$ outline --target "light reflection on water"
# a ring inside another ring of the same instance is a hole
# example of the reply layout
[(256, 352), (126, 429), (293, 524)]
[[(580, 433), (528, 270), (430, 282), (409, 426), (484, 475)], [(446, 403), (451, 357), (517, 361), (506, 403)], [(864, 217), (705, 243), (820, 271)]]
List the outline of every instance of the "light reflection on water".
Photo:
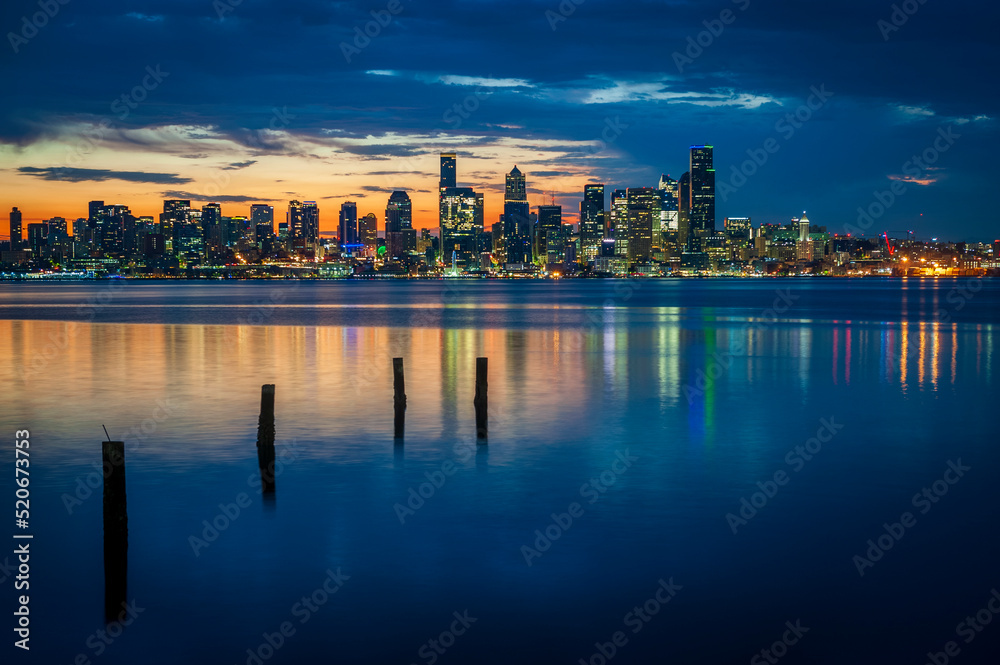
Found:
[[(997, 504), (993, 361), (998, 291), (991, 285), (951, 321), (915, 316), (912, 307), (939, 307), (943, 297), (928, 287), (852, 289), (852, 304), (826, 291), (810, 301), (811, 284), (802, 285), (800, 306), (771, 320), (761, 313), (774, 300), (773, 287), (718, 284), (683, 293), (656, 286), (607, 308), (604, 291), (591, 285), (528, 294), (528, 307), (517, 306), (519, 285), (471, 287), (451, 308), (432, 305), (441, 292), (416, 284), (410, 305), (402, 306), (408, 285), (380, 285), (347, 313), (334, 302), (361, 298), (348, 284), (317, 296), (327, 314), (316, 317), (307, 302), (276, 309), (266, 325), (224, 325), (253, 311), (274, 285), (241, 285), (221, 307), (209, 307), (210, 290), (162, 287), (121, 296), (92, 323), (71, 322), (85, 291), (9, 291), (0, 296), (0, 379), (5, 387), (0, 428), (31, 428), (38, 601), (39, 651), (46, 662), (70, 662), (100, 625), (102, 606), (100, 494), (67, 511), (64, 503), (99, 455), (102, 424), (129, 441), (129, 592), (147, 612), (95, 662), (169, 662), (194, 652), (198, 662), (239, 662), (288, 616), (293, 602), (321, 584), (326, 568), (341, 566), (353, 579), (268, 662), (327, 662), (329, 653), (346, 662), (421, 662), (416, 649), (446, 628), (451, 612), (467, 608), (480, 620), (440, 662), (577, 662), (622, 626), (622, 616), (670, 576), (685, 587), (671, 605), (621, 651), (615, 662), (746, 660), (779, 636), (782, 622), (799, 616), (816, 631), (801, 643), (801, 658), (881, 662), (890, 656), (918, 659), (951, 631), (955, 618), (977, 610), (993, 585), (998, 545), (988, 538)], [(911, 495), (941, 476), (947, 460), (960, 457), (974, 468), (864, 579), (850, 560), (908, 507)], [(735, 537), (723, 517), (785, 465), (785, 455), (832, 415), (846, 427)], [(519, 549), (580, 495), (581, 484), (602, 473), (625, 448), (640, 459), (529, 569)], [(256, 412), (264, 383), (276, 383), (278, 448), (294, 452), (279, 477), (275, 502), (268, 507), (254, 491)], [(490, 436), (488, 446), (476, 446), (472, 397), (477, 356), (489, 357)], [(249, 493), (251, 506), (197, 557), (188, 540), (241, 492)], [(391, 362), (404, 356), (408, 398), (405, 444), (393, 445)], [(455, 474), (403, 525), (393, 509), (449, 460)], [(10, 314), (32, 298), (46, 320), (22, 320)], [(918, 603), (930, 609), (901, 626), (896, 620)], [(164, 404), (173, 412), (155, 421)], [(938, 586), (912, 583), (933, 577)]]

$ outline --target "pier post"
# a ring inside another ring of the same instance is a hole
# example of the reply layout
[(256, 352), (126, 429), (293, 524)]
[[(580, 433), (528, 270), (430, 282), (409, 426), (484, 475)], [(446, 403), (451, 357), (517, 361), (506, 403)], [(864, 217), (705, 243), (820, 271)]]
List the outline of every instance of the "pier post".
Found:
[(476, 415), (476, 420), (477, 438), (484, 440), (488, 437), (488, 398), (487, 394), (488, 384), (487, 380), (488, 368), (488, 358), (482, 357), (476, 358), (476, 385), (474, 402)]
[(275, 401), (275, 384), (264, 384), (261, 391), (261, 403), (257, 438), (258, 460), (261, 475), (262, 487), (265, 493), (275, 492), (275, 421), (274, 417)]
[(104, 483), (103, 488), (104, 564), (105, 578), (105, 619), (107, 623), (118, 621), (122, 616), (127, 598), (127, 570), (128, 524), (125, 476), (124, 441), (102, 441), (102, 455)]
[(393, 377), (394, 399), (394, 437), (398, 439), (402, 438), (404, 434), (406, 401), (403, 362), (403, 358), (393, 358)]

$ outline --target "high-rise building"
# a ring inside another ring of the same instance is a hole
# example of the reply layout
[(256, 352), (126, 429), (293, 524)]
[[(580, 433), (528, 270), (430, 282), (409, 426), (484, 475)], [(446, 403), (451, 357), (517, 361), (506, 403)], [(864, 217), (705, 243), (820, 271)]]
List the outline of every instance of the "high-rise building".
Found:
[(22, 214), (17, 207), (13, 207), (9, 217), (9, 228), (11, 251), (18, 251), (22, 248), (23, 241)]
[[(535, 254), (544, 263), (548, 262), (550, 240), (556, 243), (564, 241), (560, 235), (563, 227), (562, 220), (562, 209), (560, 205), (539, 205), (538, 210), (538, 221), (535, 228)], [(561, 252), (563, 247), (558, 247), (556, 251)]]
[(627, 256), (628, 250), (628, 237), (627, 190), (619, 190), (612, 191), (611, 200), (611, 221), (610, 230), (611, 236), (615, 241), (615, 253), (619, 256)]
[(678, 182), (677, 190), (678, 192), (678, 243), (683, 251), (690, 251), (692, 246), (692, 239), (693, 237), (690, 219), (690, 172), (684, 172)]
[(354, 202), (346, 202), (341, 205), (339, 220), (338, 233), (339, 245), (346, 251), (350, 251), (357, 248), (358, 243), (358, 217), (357, 204)]
[(690, 226), (692, 231), (705, 233), (714, 232), (715, 228), (715, 170), (713, 164), (713, 146), (701, 145), (690, 147)]
[(386, 233), (393, 232), (398, 232), (403, 230), (412, 228), (412, 203), (407, 193), (401, 190), (397, 190), (392, 193), (389, 198), (386, 209), (385, 220), (385, 225)]
[(659, 249), (659, 244), (654, 244), (654, 235), (658, 234), (660, 221), (660, 210), (662, 203), (661, 193), (656, 188), (629, 188), (626, 192), (627, 246), (626, 255), (630, 263), (642, 263), (650, 261), (654, 248)]
[(599, 253), (602, 240), (604, 236), (604, 227), (605, 189), (603, 184), (587, 184), (584, 189), (584, 195), (580, 210), (580, 241), (583, 257), (587, 260), (593, 260)]
[(258, 234), (257, 227), (266, 225), (271, 227), (270, 235), (273, 235), (274, 210), (272, 206), (265, 204), (253, 204), (250, 208), (250, 225)]
[(661, 175), (657, 188), (661, 193), (661, 221), (660, 225), (662, 234), (678, 232), (678, 215), (679, 211), (678, 190), (678, 181), (673, 179), (668, 175)]
[(456, 153), (440, 153), (440, 174), (439, 189), (452, 188), (457, 187), (457, 164)]
[[(190, 212), (190, 200), (164, 200), (163, 212), (160, 216), (160, 232), (164, 235), (165, 254), (175, 254), (175, 241), (182, 226), (187, 223)], [(90, 221), (91, 225), (95, 225), (95, 219), (99, 216), (99, 212), (95, 214), (93, 203), (100, 203), (103, 210), (103, 202), (91, 202), (91, 216)]]
[(446, 265), (450, 265), (454, 256), (456, 264), (469, 265), (478, 262), (478, 237), (483, 231), (484, 196), (470, 188), (449, 187), (441, 190), (440, 201), (441, 241), (441, 258)]
[(504, 207), (504, 237), (505, 259), (506, 263), (523, 264), (531, 263), (532, 258), (532, 233), (529, 215), (529, 205), (526, 194), (526, 178), (516, 165), (506, 177)]
[(368, 213), (358, 220), (358, 224), (359, 244), (363, 245), (363, 254), (368, 257), (376, 257), (378, 243), (377, 226), (377, 216), (373, 213)]

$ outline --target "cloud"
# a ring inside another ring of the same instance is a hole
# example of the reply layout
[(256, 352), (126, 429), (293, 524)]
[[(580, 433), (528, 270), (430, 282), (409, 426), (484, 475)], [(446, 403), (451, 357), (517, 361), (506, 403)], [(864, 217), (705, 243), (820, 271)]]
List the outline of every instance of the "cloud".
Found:
[(165, 184), (180, 184), (192, 182), (191, 178), (182, 177), (177, 174), (133, 171), (115, 171), (107, 169), (95, 169), (64, 167), (19, 167), (17, 172), (45, 180), (76, 182), (118, 180), (130, 182)]
[(222, 167), (222, 170), (237, 170), (246, 168), (258, 162), (255, 160), (246, 160), (248, 161), (236, 162), (230, 163), (228, 166)]
[(225, 203), (270, 203), (270, 201), (258, 198), (240, 195), (217, 195), (212, 197), (208, 197), (202, 194), (178, 190), (171, 190), (162, 192), (163, 197), (167, 199), (177, 199), (197, 201)]

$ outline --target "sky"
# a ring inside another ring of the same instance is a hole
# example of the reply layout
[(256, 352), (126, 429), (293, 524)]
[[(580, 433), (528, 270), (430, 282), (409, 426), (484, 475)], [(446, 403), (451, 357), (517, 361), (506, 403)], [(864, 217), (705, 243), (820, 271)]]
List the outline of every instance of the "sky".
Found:
[(576, 222), (584, 184), (601, 181), (610, 189), (656, 185), (661, 173), (678, 178), (687, 168), (690, 145), (713, 144), (717, 174), (717, 228), (726, 216), (750, 216), (754, 223), (784, 223), (803, 212), (833, 233), (858, 232), (971, 241), (1000, 238), (991, 194), (997, 180), (1000, 42), (996, 37), (1000, 6), (963, 0), (909, 0), (901, 5), (869, 0), (733, 0), (698, 2), (671, 0), (377, 0), (358, 2), (303, 0), (63, 0), (34, 2), (6, 0), (0, 10), (0, 72), (4, 91), (0, 108), (0, 209), (21, 208), (25, 224), (55, 216), (86, 217), (88, 200), (127, 204), (135, 215), (158, 215), (165, 197), (220, 202), (226, 215), (246, 215), (252, 202), (271, 203), (282, 218), (289, 200), (317, 200), (323, 232), (334, 231), (341, 202), (357, 201), (359, 213), (376, 212), (381, 225), (390, 191), (405, 188), (414, 202), (414, 227), (437, 227), (438, 153), (458, 152), (458, 184), (485, 191), (487, 225), (501, 214), (504, 176), (515, 164), (527, 175), (531, 205), (560, 203), (566, 222)]

